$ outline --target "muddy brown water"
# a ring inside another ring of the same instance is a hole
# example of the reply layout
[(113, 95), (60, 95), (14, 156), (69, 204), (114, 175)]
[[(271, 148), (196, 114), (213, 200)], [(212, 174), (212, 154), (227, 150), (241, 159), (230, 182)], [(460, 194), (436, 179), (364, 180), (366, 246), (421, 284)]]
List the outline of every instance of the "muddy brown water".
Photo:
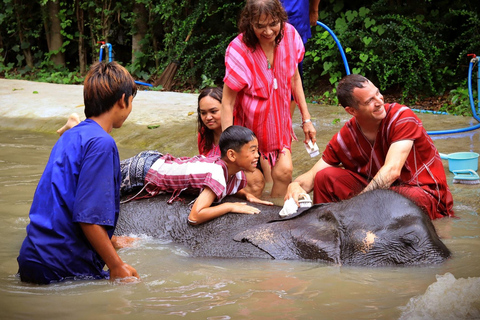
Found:
[[(448, 170), (448, 163), (444, 163), (453, 196), (458, 219), (447, 218), (434, 221), (437, 231), (454, 256), (444, 264), (424, 267), (360, 268), (329, 265), (314, 262), (262, 260), (192, 258), (184, 247), (140, 235), (134, 247), (119, 250), (120, 257), (137, 269), (142, 279), (139, 283), (122, 284), (105, 281), (72, 281), (46, 286), (22, 284), (16, 276), (18, 251), (25, 235), (29, 209), (35, 189), (57, 135), (50, 131), (11, 130), (0, 127), (0, 239), (0, 318), (7, 319), (188, 319), (416, 319), (468, 319), (480, 317), (480, 204), (480, 186), (451, 184), (453, 176)], [(119, 145), (121, 158), (126, 158), (141, 150), (149, 148), (171, 153), (177, 156), (191, 156), (196, 154), (195, 117), (180, 124), (166, 124), (155, 129), (127, 123), (113, 134)], [(318, 133), (318, 145), (322, 150), (326, 143), (348, 118), (342, 108), (309, 105)], [(440, 152), (480, 151), (480, 131), (448, 136), (434, 136), (434, 142)], [(475, 121), (467, 117), (420, 114), (427, 130), (440, 130), (464, 127)], [(317, 159), (310, 159), (301, 142), (295, 142), (293, 146), (294, 177), (310, 168)], [(301, 139), (301, 128), (296, 124), (295, 131)], [(298, 110), (293, 121), (299, 124)], [(0, 118), (0, 122), (12, 120)]]

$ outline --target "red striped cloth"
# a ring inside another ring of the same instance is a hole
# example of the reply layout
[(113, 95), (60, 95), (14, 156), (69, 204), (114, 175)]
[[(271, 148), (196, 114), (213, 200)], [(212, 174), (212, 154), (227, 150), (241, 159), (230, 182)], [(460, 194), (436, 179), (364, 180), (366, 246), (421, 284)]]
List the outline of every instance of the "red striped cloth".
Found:
[(203, 152), (203, 150), (205, 146), (205, 142), (202, 138), (200, 134), (198, 134), (197, 144), (198, 146), (199, 154), (204, 156), (207, 157), (219, 157), (221, 156), (221, 152), (219, 146), (212, 143), (211, 149), (207, 152)]
[(234, 194), (246, 186), (246, 178), (243, 171), (239, 171), (229, 179), (227, 167), (223, 160), (219, 158), (207, 158), (202, 156), (175, 158), (168, 153), (155, 162), (149, 170), (145, 178), (146, 190), (152, 197), (162, 192), (173, 192), (172, 196), (168, 202), (170, 203), (177, 199), (181, 192), (188, 191), (199, 193), (206, 187), (210, 188), (217, 196), (217, 201), (221, 201), (226, 195)]
[[(292, 127), (292, 120), (290, 114), (290, 103), (292, 94), (291, 81), (297, 67), (298, 63), (302, 61), (305, 52), (302, 40), (295, 29), (286, 22), (284, 30), (284, 37), (275, 50), (273, 69), (268, 69), (266, 56), (260, 45), (253, 51), (243, 43), (243, 34), (238, 35), (228, 46), (225, 57), (226, 73), (224, 80), (225, 84), (238, 93), (234, 108), (234, 124), (246, 127), (252, 130), (258, 138), (260, 153), (273, 161), (273, 166), (279, 151), (285, 147), (290, 150), (292, 138), (296, 140)], [(278, 88), (274, 90), (274, 79), (276, 79)]]
[(445, 171), (438, 152), (429, 136), (424, 129), (421, 121), (408, 107), (394, 103), (385, 105), (387, 115), (382, 121), (373, 147), (363, 134), (354, 118), (348, 121), (336, 135), (329, 142), (323, 154), (323, 160), (332, 166), (342, 164), (346, 169), (357, 173), (368, 180), (372, 179), (383, 165), (389, 148), (392, 143), (402, 140), (413, 140), (414, 144), (402, 170), (400, 177), (396, 184), (418, 186), (433, 196), (438, 201), (437, 206), (438, 211), (444, 215), (453, 216), (453, 199), (446, 180)]

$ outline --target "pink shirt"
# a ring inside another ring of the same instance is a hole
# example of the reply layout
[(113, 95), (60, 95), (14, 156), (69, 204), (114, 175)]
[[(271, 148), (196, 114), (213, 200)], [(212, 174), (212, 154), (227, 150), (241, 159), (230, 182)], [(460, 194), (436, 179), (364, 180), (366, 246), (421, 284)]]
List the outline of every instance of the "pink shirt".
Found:
[(212, 144), (211, 149), (207, 152), (203, 152), (204, 146), (205, 146), (205, 142), (202, 138), (200, 134), (198, 136), (197, 146), (198, 145), (199, 154), (204, 156), (207, 157), (219, 157), (221, 156), (221, 152), (219, 146), (219, 145)]
[(419, 119), (407, 106), (395, 104), (385, 104), (386, 116), (382, 121), (373, 147), (362, 132), (354, 118), (348, 121), (336, 135), (329, 142), (323, 154), (323, 160), (332, 166), (342, 164), (346, 169), (358, 173), (368, 180), (374, 177), (385, 162), (387, 152), (392, 143), (402, 140), (413, 140), (414, 142), (411, 152), (408, 156), (397, 182), (401, 185), (410, 185), (420, 187), (437, 199), (437, 210), (444, 215), (453, 216), (453, 198), (447, 184), (445, 171), (438, 152)]
[(177, 199), (182, 191), (189, 191), (199, 193), (206, 187), (210, 188), (216, 195), (217, 201), (221, 201), (226, 195), (235, 194), (246, 186), (246, 178), (243, 171), (239, 171), (229, 179), (228, 172), (225, 162), (219, 158), (207, 158), (203, 156), (176, 158), (167, 153), (155, 162), (149, 170), (145, 178), (146, 190), (152, 197), (162, 192), (173, 192), (172, 196), (167, 203), (170, 203)]
[[(260, 153), (273, 161), (273, 166), (278, 153), (284, 148), (291, 149), (292, 138), (296, 139), (292, 127), (292, 120), (290, 114), (290, 103), (292, 94), (291, 81), (297, 67), (298, 63), (302, 61), (305, 52), (302, 40), (294, 27), (285, 22), (284, 36), (274, 53), (274, 63), (272, 69), (268, 69), (266, 56), (260, 45), (253, 51), (243, 42), (243, 34), (238, 35), (228, 46), (225, 57), (226, 73), (224, 80), (225, 84), (238, 93), (234, 107), (234, 124), (246, 127), (252, 130), (258, 138)], [(276, 87), (273, 83), (276, 78)]]

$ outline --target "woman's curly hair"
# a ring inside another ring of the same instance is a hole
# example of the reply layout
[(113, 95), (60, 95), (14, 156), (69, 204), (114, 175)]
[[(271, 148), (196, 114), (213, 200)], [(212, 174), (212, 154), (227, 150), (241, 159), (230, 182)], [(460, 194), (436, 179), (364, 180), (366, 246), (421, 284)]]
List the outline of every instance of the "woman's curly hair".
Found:
[(261, 16), (264, 14), (276, 21), (280, 22), (280, 31), (275, 40), (276, 46), (280, 43), (283, 37), (284, 31), (284, 25), (288, 18), (286, 11), (279, 0), (247, 0), (247, 2), (241, 13), (239, 23), (239, 32), (243, 34), (243, 41), (252, 51), (255, 50), (256, 46), (259, 41), (254, 32), (253, 24), (258, 22)]

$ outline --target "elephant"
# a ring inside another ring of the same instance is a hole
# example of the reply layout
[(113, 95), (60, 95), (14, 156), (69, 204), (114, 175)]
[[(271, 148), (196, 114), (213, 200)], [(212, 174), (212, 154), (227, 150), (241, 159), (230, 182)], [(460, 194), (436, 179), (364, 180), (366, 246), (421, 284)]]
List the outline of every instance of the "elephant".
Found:
[[(190, 255), (199, 257), (260, 258), (288, 260), (309, 260), (338, 265), (365, 266), (403, 266), (426, 265), (441, 263), (451, 256), (450, 251), (439, 238), (432, 223), (426, 214), (410, 200), (391, 190), (376, 189), (340, 202), (314, 205), (309, 208), (300, 208), (296, 214), (285, 218), (279, 216), (280, 206), (253, 205), (261, 210), (261, 214), (251, 215), (230, 213), (203, 224), (195, 226), (187, 224), (187, 217), (190, 210), (188, 202), (194, 198), (189, 196), (182, 200), (168, 205), (166, 201), (170, 195), (159, 195), (151, 198), (122, 203), (115, 235), (146, 235), (184, 245), (189, 251)], [(223, 201), (241, 201), (241, 199), (229, 196)]]

